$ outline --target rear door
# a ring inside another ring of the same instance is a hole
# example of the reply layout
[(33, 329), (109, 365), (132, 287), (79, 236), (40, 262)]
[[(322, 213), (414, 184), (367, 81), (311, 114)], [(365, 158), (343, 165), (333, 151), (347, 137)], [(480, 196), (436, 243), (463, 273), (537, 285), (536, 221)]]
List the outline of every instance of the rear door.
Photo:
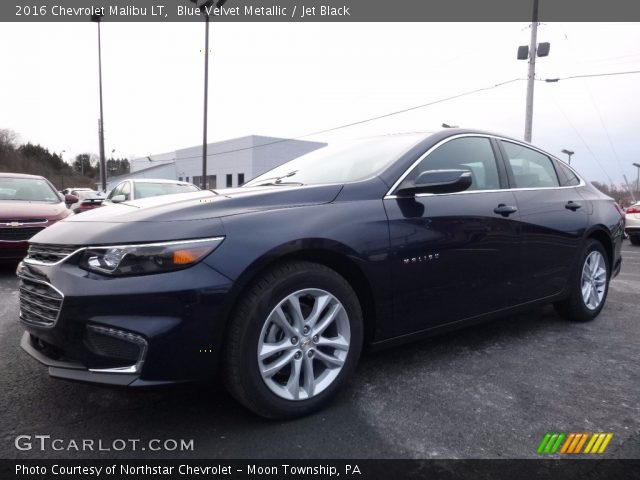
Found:
[(391, 191), (384, 201), (390, 227), (392, 281), (394, 294), (395, 321), (386, 334), (390, 337), (430, 328), (501, 309), (513, 304), (516, 292), (520, 258), (517, 228), (519, 217), (513, 192), (504, 189), (506, 178), (503, 165), (496, 161), (496, 146), (489, 137), (475, 136), (463, 136), (447, 140), (427, 153), (407, 174), (398, 180), (411, 179), (425, 170), (460, 169), (472, 171), (472, 186), (464, 192), (448, 194), (420, 194), (410, 198), (397, 198)]
[(516, 197), (521, 223), (521, 238), (523, 247), (522, 264), (522, 301), (529, 301), (539, 299), (559, 293), (565, 286), (586, 229), (588, 220), (588, 205), (579, 194), (576, 188), (563, 172), (559, 177), (555, 162), (542, 152), (516, 142), (501, 140), (500, 145), (504, 157), (511, 186)]

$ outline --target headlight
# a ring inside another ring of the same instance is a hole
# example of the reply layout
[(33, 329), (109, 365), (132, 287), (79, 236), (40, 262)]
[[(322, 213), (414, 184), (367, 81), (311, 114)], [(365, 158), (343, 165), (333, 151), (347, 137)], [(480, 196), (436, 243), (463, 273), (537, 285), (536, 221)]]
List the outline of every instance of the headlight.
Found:
[(193, 265), (208, 255), (223, 241), (224, 237), (217, 237), (213, 238), (170, 242), (131, 245), (88, 247), (82, 254), (80, 261), (80, 267), (87, 270), (114, 276), (137, 275), (166, 272), (186, 268)]

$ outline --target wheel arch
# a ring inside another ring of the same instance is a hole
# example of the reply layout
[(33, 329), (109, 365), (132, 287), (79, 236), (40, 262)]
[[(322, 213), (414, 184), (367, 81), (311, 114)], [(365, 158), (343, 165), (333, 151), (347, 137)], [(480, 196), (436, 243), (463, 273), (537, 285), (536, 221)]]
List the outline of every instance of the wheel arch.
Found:
[(603, 225), (596, 225), (586, 233), (585, 240), (592, 239), (596, 240), (603, 245), (609, 262), (609, 276), (614, 268), (615, 261), (614, 256), (614, 246), (613, 241), (609, 232)]
[(248, 266), (236, 281), (228, 318), (231, 318), (243, 296), (252, 286), (255, 281), (268, 270), (279, 264), (289, 261), (306, 261), (319, 264), (334, 270), (348, 282), (355, 292), (362, 310), (364, 333), (364, 344), (368, 343), (373, 339), (378, 315), (377, 308), (372, 286), (362, 269), (354, 259), (356, 255), (346, 246), (334, 241), (328, 241), (321, 239), (308, 239), (308, 240), (292, 242), (275, 248), (268, 252)]

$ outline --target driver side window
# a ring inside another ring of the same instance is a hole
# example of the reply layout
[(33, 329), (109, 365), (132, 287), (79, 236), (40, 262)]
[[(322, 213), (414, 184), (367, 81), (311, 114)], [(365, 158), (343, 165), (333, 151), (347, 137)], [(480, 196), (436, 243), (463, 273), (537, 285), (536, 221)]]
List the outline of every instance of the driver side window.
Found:
[(465, 191), (476, 190), (493, 190), (500, 189), (499, 177), (494, 153), (489, 139), (481, 137), (464, 137), (449, 141), (437, 148), (423, 159), (409, 174), (405, 179), (414, 181), (421, 172), (429, 170), (463, 170), (470, 171), (472, 175), (472, 185)]

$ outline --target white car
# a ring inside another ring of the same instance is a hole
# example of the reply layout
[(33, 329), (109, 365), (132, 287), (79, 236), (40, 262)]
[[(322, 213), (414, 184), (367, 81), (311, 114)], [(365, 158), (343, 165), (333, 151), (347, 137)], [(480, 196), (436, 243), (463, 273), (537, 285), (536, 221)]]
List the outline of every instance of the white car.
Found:
[(636, 202), (636, 203), (627, 208), (625, 212), (625, 233), (629, 236), (630, 242), (634, 245), (640, 245), (640, 202)]
[(106, 200), (107, 202), (118, 203), (143, 198), (164, 195), (200, 191), (198, 187), (188, 182), (163, 179), (151, 179), (143, 178), (141, 179), (132, 179), (124, 180), (111, 190)]

